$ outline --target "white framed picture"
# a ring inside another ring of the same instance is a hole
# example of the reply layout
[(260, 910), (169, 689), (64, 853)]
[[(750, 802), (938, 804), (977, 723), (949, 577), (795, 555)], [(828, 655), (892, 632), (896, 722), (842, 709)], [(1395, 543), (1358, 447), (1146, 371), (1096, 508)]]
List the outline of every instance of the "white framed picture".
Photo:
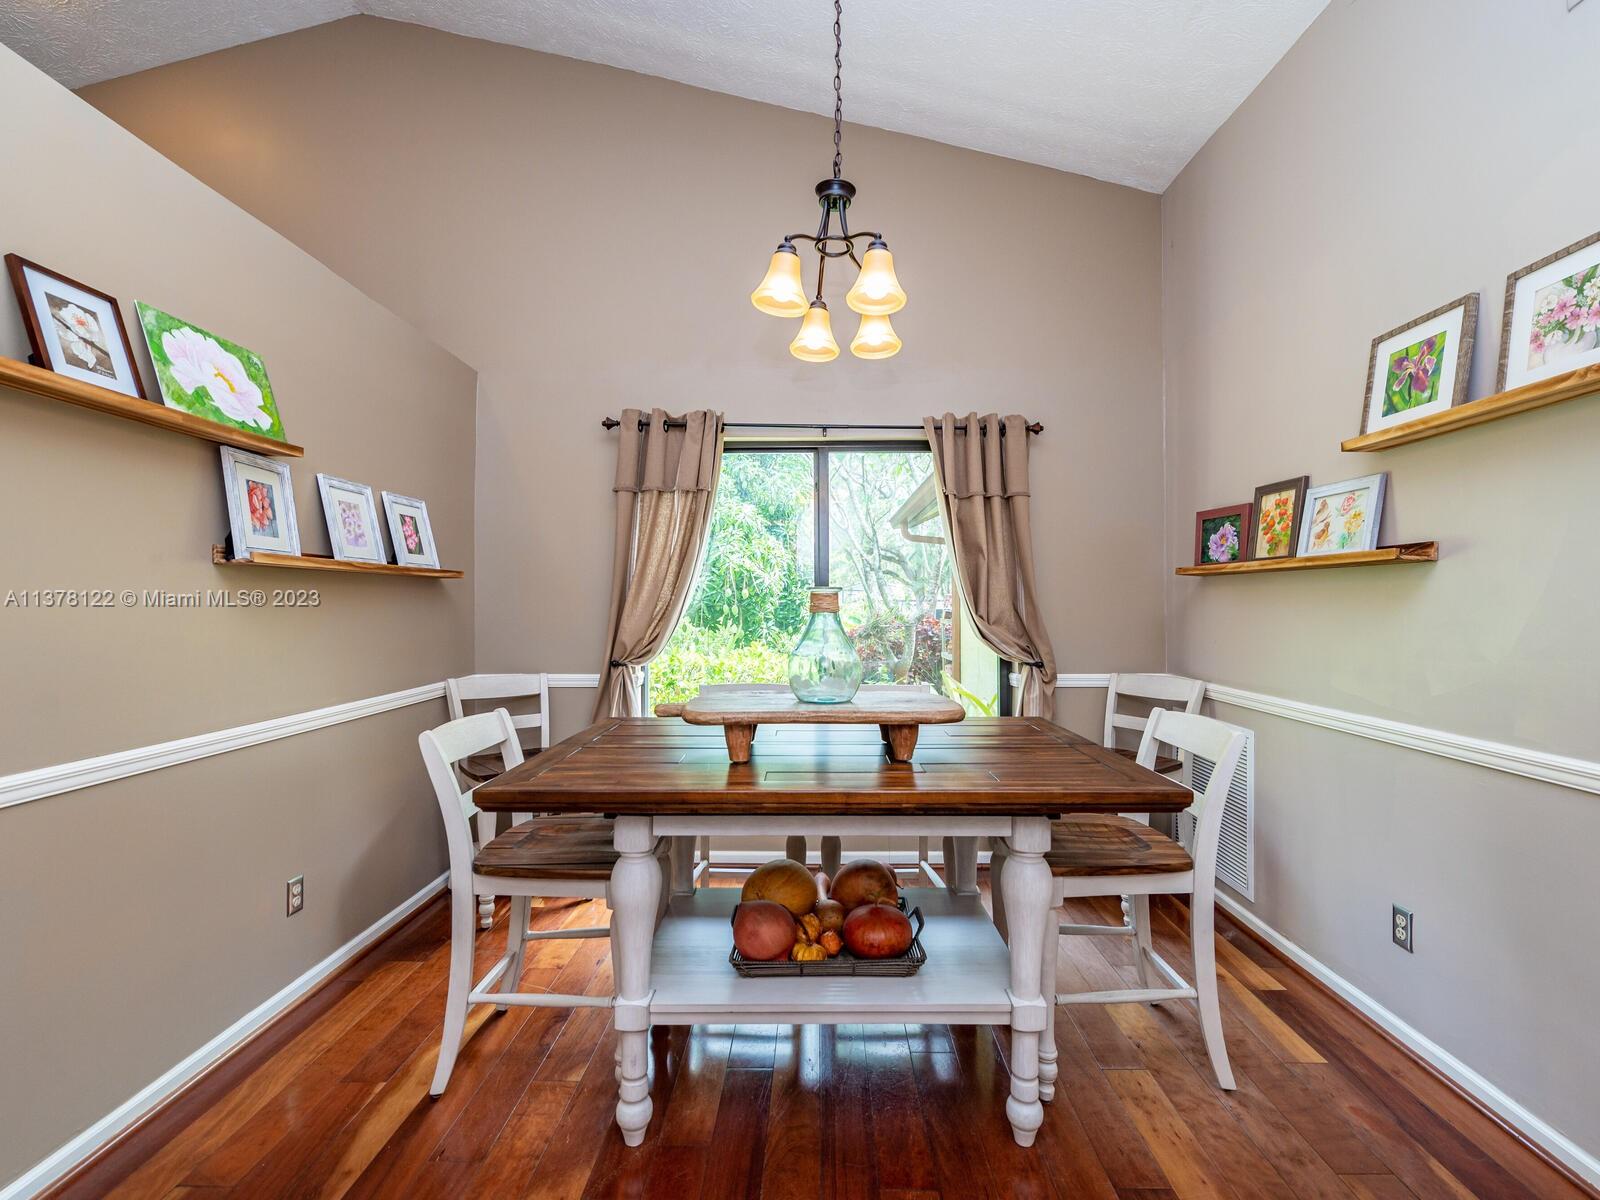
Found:
[(221, 446), (220, 450), (234, 559), (249, 559), (256, 551), (296, 556), (301, 553), (289, 468), (286, 464), (229, 446)]
[(1373, 340), (1360, 433), (1365, 434), (1405, 424), (1465, 402), (1480, 297), (1471, 293)]
[(396, 565), (438, 568), (440, 564), (425, 501), (385, 491), (382, 494)]
[(1386, 486), (1386, 472), (1310, 488), (1306, 492), (1298, 553), (1301, 557), (1354, 552), (1376, 549)]
[(334, 557), (338, 560), (382, 564), (387, 561), (373, 490), (370, 486), (319, 472), (317, 476), (319, 491)]
[(1514, 273), (1508, 277), (1498, 390), (1504, 391), (1600, 362), (1600, 232)]

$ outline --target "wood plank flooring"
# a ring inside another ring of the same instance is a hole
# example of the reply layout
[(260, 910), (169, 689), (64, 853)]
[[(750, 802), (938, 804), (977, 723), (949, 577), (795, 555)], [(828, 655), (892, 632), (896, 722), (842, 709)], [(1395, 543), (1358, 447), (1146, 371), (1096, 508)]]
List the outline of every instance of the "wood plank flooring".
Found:
[[(1282, 1200), (1443, 1200), (1590, 1196), (1344, 1006), (1219, 915), (1218, 956), (1226, 1032), (1239, 1089), (1216, 1089), (1190, 1005), (1062, 1007), (1057, 1020), (1060, 1083), (1032, 1152), (1015, 1147), (1005, 1115), (1008, 1040), (1005, 1029), (907, 1025), (817, 1027), (747, 1025), (660, 1029), (652, 1036), (654, 1117), (644, 1146), (627, 1149), (614, 1128), (613, 1039), (606, 1010), (476, 1009), (447, 1095), (427, 1097), (444, 1002), (448, 930), (445, 901), (435, 902), (301, 1006), (55, 1191), (56, 1197), (227, 1200), (244, 1197), (384, 1198), (732, 1197), (921, 1200), (981, 1197), (1053, 1200)], [(531, 942), (523, 987), (604, 995), (612, 986), (604, 941)], [(1061, 990), (1132, 986), (1132, 959), (1120, 939), (1064, 938), (1060, 961)], [(553, 902), (534, 910), (539, 928), (606, 924), (601, 902)], [(1187, 914), (1179, 903), (1156, 903), (1155, 941), (1174, 963), (1184, 961)], [(1070, 919), (1098, 923), (1118, 920), (1114, 901), (1072, 901)], [(504, 903), (495, 929), (479, 936), (480, 971), (504, 948)]]

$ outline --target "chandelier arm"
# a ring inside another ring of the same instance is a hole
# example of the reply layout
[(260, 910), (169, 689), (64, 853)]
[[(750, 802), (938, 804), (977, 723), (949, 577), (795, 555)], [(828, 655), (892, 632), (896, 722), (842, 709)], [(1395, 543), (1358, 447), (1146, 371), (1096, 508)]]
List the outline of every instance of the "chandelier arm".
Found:
[(815, 243), (821, 241), (848, 241), (852, 246), (857, 239), (865, 238), (879, 240), (883, 240), (883, 235), (878, 232), (862, 231), (845, 235), (830, 234), (820, 237), (813, 235), (799, 233), (787, 235), (783, 240), (792, 241), (807, 241)]

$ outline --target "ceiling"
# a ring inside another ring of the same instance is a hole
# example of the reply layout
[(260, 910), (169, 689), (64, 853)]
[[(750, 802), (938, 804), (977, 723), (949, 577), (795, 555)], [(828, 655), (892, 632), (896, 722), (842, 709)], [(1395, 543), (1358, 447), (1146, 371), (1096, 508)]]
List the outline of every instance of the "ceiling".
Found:
[[(848, 120), (1156, 191), (1163, 189), (1326, 6), (1325, 0), (851, 0), (845, 9), (845, 112)], [(73, 88), (361, 12), (608, 65), (804, 111), (831, 113), (831, 6), (822, 0), (137, 0), (0, 0), (0, 41)]]

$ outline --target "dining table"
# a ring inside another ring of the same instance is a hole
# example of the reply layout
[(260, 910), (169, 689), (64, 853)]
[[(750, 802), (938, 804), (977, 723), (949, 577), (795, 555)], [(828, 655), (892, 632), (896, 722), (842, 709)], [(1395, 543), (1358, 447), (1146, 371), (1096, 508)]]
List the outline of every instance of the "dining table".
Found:
[[(1017, 1144), (1031, 1146), (1054, 1088), (1055, 1047), (1040, 1045), (1052, 996), (1041, 980), (1043, 940), (1051, 935), (1051, 821), (1075, 813), (1182, 811), (1194, 798), (1188, 789), (1046, 719), (998, 717), (926, 726), (909, 761), (892, 761), (879, 730), (869, 725), (761, 725), (747, 762), (731, 763), (721, 729), (672, 718), (603, 719), (476, 789), (474, 802), (484, 812), (598, 813), (612, 819), (616, 860), (608, 890), (615, 983), (613, 1018), (618, 1044), (616, 1119), (626, 1145), (642, 1143), (652, 1115), (648, 1076), (648, 1038), (653, 1025), (907, 1023), (1009, 1025), (1011, 1079), (1006, 1111)], [(1006, 917), (1002, 932), (982, 903), (973, 869), (946, 871), (948, 887), (905, 889), (908, 906), (922, 909), (924, 965), (910, 976), (809, 975), (745, 978), (730, 963), (732, 911), (741, 898), (738, 889), (697, 886), (691, 851), (698, 836), (793, 835), (955, 837), (959, 859), (972, 864), (978, 840), (988, 838), (1004, 856), (996, 906)], [(661, 839), (673, 839), (666, 879), (657, 852)]]

